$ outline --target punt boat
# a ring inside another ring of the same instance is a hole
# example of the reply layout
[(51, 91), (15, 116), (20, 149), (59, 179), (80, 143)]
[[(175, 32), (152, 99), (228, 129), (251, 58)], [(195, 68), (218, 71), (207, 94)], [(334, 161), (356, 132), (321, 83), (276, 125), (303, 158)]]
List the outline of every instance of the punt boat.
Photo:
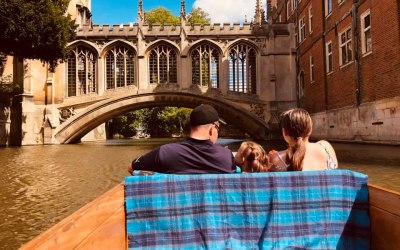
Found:
[[(33, 249), (127, 249), (127, 241), (124, 202), (124, 184), (123, 182), (91, 202), (35, 238), (21, 247), (22, 250)], [(377, 186), (372, 184), (368, 184), (369, 194), (369, 209), (371, 224), (371, 249), (400, 249), (400, 193)]]

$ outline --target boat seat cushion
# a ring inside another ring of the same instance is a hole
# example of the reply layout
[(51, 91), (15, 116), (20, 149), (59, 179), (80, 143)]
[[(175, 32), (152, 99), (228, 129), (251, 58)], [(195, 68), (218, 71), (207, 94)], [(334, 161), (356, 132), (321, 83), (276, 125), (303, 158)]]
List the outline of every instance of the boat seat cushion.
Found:
[(359, 173), (347, 170), (335, 170), (331, 171), (315, 171), (268, 173), (184, 175), (161, 174), (125, 177), (125, 188), (126, 224), (128, 239), (129, 249), (282, 249), (302, 248), (307, 249), (369, 249), (370, 241), (370, 222), (368, 212), (368, 201), (367, 176)]

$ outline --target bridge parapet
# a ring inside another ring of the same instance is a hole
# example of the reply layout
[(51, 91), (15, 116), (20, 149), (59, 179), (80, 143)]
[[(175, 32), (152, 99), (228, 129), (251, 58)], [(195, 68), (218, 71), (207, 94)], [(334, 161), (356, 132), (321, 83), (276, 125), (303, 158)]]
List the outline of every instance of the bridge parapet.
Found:
[[(175, 36), (177, 37), (181, 35), (181, 31), (183, 28), (188, 36), (231, 36), (233, 35), (238, 36), (261, 35), (269, 36), (271, 31), (275, 34), (280, 35), (289, 35), (290, 31), (290, 24), (265, 24), (260, 26), (256, 26), (249, 23), (239, 24), (241, 23), (214, 23), (212, 24), (203, 24), (205, 25), (198, 24), (190, 25), (188, 24), (184, 26), (168, 24), (162, 25), (158, 24), (148, 25), (146, 24), (140, 27), (141, 31), (144, 36), (155, 36), (159, 37), (166, 36)], [(125, 24), (117, 25), (119, 24), (109, 25), (108, 24), (100, 25), (96, 24), (92, 26), (85, 25), (77, 30), (77, 37), (115, 36), (130, 37), (138, 35), (139, 27), (136, 23), (134, 24)]]
[(157, 24), (154, 24), (150, 25), (143, 25), (141, 28), (142, 31), (145, 36), (179, 36), (181, 32), (181, 27), (178, 25), (167, 24), (163, 25)]
[(115, 24), (111, 26), (107, 24), (103, 25), (97, 25), (97, 24), (92, 26), (86, 25), (83, 26), (77, 30), (77, 36), (82, 36), (86, 37), (93, 36), (120, 36), (124, 37), (131, 36), (136, 36), (138, 32), (138, 28), (137, 24), (125, 24), (121, 25)]

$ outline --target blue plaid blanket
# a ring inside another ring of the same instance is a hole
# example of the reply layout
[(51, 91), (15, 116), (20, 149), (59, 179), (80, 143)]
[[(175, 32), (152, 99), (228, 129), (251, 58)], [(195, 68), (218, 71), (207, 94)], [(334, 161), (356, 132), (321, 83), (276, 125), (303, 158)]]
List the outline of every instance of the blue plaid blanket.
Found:
[(158, 174), (150, 176), (130, 176), (125, 179), (125, 198), (128, 241), (129, 249), (254, 249), (369, 249), (370, 239), (370, 223), (368, 213), (368, 199), (367, 176), (359, 173), (346, 170), (328, 171), (283, 172), (277, 173), (185, 175), (174, 175)]

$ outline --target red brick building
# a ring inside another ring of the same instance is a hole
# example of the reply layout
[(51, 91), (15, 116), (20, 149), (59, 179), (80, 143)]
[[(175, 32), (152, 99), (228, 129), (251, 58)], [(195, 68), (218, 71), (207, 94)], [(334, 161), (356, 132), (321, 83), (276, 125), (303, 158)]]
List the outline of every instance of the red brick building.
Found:
[(314, 124), (314, 131), (313, 136), (339, 140), (354, 140), (400, 144), (400, 4), (399, 0), (279, 0), (272, 4), (272, 22), (294, 22), (296, 27), (297, 53), (297, 84), (298, 106), (303, 107), (313, 114)]

